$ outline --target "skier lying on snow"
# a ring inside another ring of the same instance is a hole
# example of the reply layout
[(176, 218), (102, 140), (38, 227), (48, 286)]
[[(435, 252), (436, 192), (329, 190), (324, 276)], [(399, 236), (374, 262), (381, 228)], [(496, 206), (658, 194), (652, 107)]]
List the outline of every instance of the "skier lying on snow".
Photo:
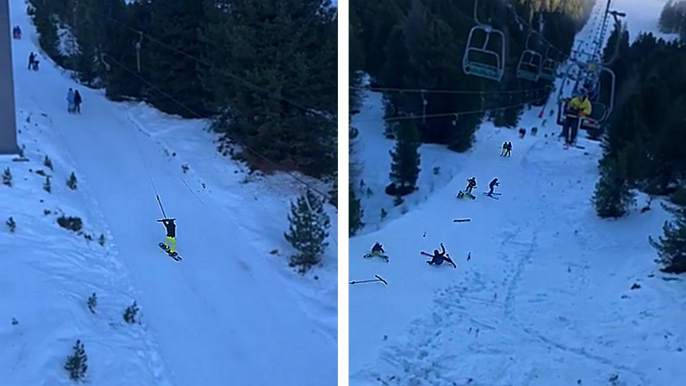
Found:
[(175, 233), (176, 230), (175, 219), (162, 219), (156, 221), (162, 222), (166, 229), (166, 241), (164, 244), (169, 252), (173, 255), (177, 253), (175, 252), (176, 244), (176, 238)]
[(442, 250), (439, 254), (439, 250), (434, 250), (433, 255), (422, 251), (421, 254), (429, 257), (433, 257), (431, 261), (427, 261), (427, 264), (432, 265), (441, 265), (444, 261), (448, 261), (455, 268), (457, 268), (455, 263), (451, 260), (449, 256), (446, 252), (443, 243), (440, 244)]

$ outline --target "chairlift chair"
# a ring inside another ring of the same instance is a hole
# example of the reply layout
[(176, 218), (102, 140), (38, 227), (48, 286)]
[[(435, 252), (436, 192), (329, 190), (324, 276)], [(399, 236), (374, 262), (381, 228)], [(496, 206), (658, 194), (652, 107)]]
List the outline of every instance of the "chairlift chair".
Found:
[(531, 31), (527, 37), (525, 49), (522, 53), (517, 68), (517, 78), (523, 79), (535, 82), (539, 80), (542, 71), (543, 57), (540, 53), (530, 48), (529, 43), (533, 32)]
[[(463, 70), (467, 75), (471, 75), (500, 82), (505, 72), (505, 36), (503, 32), (486, 25), (477, 25), (470, 30), (465, 51), (463, 58)], [(500, 52), (488, 48), (491, 37), (495, 37), (500, 40)], [(484, 41), (482, 45), (474, 45), (475, 36), (482, 31), (484, 35)], [(482, 58), (491, 58), (491, 63), (487, 62)], [(474, 58), (476, 56), (481, 59)]]
[[(614, 105), (616, 78), (614, 72), (609, 68), (602, 66), (598, 66), (597, 69), (599, 73), (606, 73), (609, 77), (610, 82), (609, 87), (608, 99), (602, 101), (596, 100), (591, 102), (592, 107), (592, 111), (589, 117), (581, 119), (580, 128), (588, 131), (591, 130), (599, 130), (611, 115)], [(558, 125), (563, 125), (568, 111), (567, 106), (568, 100), (560, 100), (558, 110), (557, 121)], [(602, 87), (601, 85), (596, 88)]]

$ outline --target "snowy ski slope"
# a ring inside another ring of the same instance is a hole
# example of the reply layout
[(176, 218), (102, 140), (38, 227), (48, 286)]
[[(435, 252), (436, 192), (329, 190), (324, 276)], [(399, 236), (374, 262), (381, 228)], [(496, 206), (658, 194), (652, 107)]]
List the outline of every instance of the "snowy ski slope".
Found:
[[(641, 215), (637, 210), (617, 222), (598, 219), (589, 201), (598, 175), (597, 162), (602, 152), (599, 145), (580, 136), (581, 149), (562, 150), (553, 116), (543, 127), (537, 107), (525, 113), (519, 126), (540, 128), (537, 136), (518, 139), (515, 130), (499, 129), (486, 122), (477, 133), (475, 149), (462, 156), (433, 146), (422, 146), (420, 190), (407, 198), (403, 208), (390, 209), (392, 199), (383, 197), (383, 186), (387, 184), (390, 159), (388, 152), (394, 142), (382, 138), (382, 107), (379, 94), (369, 94), (363, 110), (352, 122), (360, 131), (360, 157), (366, 164), (361, 177), (374, 193), (365, 203), (365, 221), (372, 224), (367, 232), (350, 240), (350, 280), (373, 279), (376, 273), (389, 282), (350, 285), (350, 385), (424, 385), (523, 386), (579, 385), (676, 386), (686, 375), (683, 349), (686, 344), (682, 323), (686, 317), (685, 282), (660, 273), (653, 261), (657, 253), (648, 245), (648, 236), (660, 235), (663, 222), (669, 218), (655, 203), (652, 210)], [(634, 36), (633, 18), (646, 26), (658, 17), (661, 7), (650, 7), (650, 16), (638, 0), (618, 2), (613, 8), (629, 12), (627, 20)], [(442, 241), (459, 268), (428, 266), (420, 251), (432, 252)], [(471, 176), (477, 177), (476, 201), (457, 200), (455, 196)], [(383, 243), (391, 263), (360, 257), (377, 241)], [(500, 179), (499, 201), (482, 195), (493, 177)], [(498, 157), (504, 141), (513, 141), (512, 158)], [(383, 206), (390, 213), (385, 221), (374, 220)], [(470, 218), (472, 222), (454, 223), (458, 218)], [(591, 23), (578, 37), (587, 37)], [(438, 176), (431, 169), (440, 165)]]
[[(303, 278), (293, 273), (287, 266), (286, 256), (292, 252), (282, 234), (287, 228), (288, 202), (302, 192), (302, 186), (285, 176), (249, 177), (243, 168), (217, 153), (212, 134), (200, 129), (205, 123), (166, 116), (142, 104), (108, 102), (100, 90), (90, 90), (77, 84), (42, 54), (39, 73), (25, 70), (30, 51), (41, 52), (23, 1), (11, 0), (11, 22), (24, 30), (23, 40), (12, 42), (20, 138), (30, 162), (13, 162), (8, 158), (0, 159), (0, 168), (10, 167), (15, 180), (12, 188), (0, 184), (0, 214), (3, 223), (12, 215), (18, 227), (12, 235), (4, 224), (0, 230), (0, 319), (0, 337), (4, 350), (0, 350), (0, 384), (9, 386), (70, 384), (62, 367), (76, 339), (83, 340), (89, 360), (89, 382), (94, 385), (332, 385), (336, 383), (337, 341), (336, 240), (332, 240), (322, 266)], [(156, 244), (164, 239), (164, 227), (155, 221), (162, 217), (155, 195), (160, 194), (167, 216), (177, 218), (178, 250), (184, 261), (175, 263)], [(106, 235), (105, 247), (58, 227), (55, 220), (58, 212), (83, 218), (85, 234)], [(84, 99), (81, 116), (69, 115), (66, 110), (66, 91), (71, 87), (79, 89)], [(141, 308), (141, 324), (125, 325), (121, 313), (134, 299)], [(43, 177), (35, 173), (40, 168), (52, 176), (52, 194), (43, 191)], [(95, 291), (100, 300), (94, 316), (87, 310), (86, 298)], [(78, 190), (69, 190), (64, 182), (73, 170), (79, 181)], [(53, 160), (54, 172), (41, 165), (46, 154)], [(337, 214), (329, 207), (333, 225), (329, 233), (336, 235)]]

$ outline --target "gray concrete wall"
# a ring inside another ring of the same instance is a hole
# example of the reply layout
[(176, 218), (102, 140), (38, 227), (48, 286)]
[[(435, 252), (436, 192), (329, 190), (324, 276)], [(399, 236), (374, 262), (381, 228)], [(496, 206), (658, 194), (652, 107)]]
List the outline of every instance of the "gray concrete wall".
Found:
[(13, 75), (11, 41), (12, 37), (11, 35), (12, 25), (10, 24), (9, 9), (9, 0), (0, 0), (0, 154), (19, 154), (19, 148), (17, 144), (17, 139)]

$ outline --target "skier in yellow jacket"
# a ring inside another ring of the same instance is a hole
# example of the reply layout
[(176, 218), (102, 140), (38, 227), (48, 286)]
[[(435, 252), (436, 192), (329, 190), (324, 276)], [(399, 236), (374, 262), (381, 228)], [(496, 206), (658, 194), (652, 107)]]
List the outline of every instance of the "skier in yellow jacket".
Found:
[(584, 90), (582, 95), (571, 99), (567, 104), (565, 113), (566, 117), (563, 126), (563, 130), (561, 136), (565, 138), (565, 142), (567, 145), (571, 145), (575, 143), (580, 122), (580, 119), (590, 116), (592, 112), (592, 105), (588, 97), (588, 92)]

